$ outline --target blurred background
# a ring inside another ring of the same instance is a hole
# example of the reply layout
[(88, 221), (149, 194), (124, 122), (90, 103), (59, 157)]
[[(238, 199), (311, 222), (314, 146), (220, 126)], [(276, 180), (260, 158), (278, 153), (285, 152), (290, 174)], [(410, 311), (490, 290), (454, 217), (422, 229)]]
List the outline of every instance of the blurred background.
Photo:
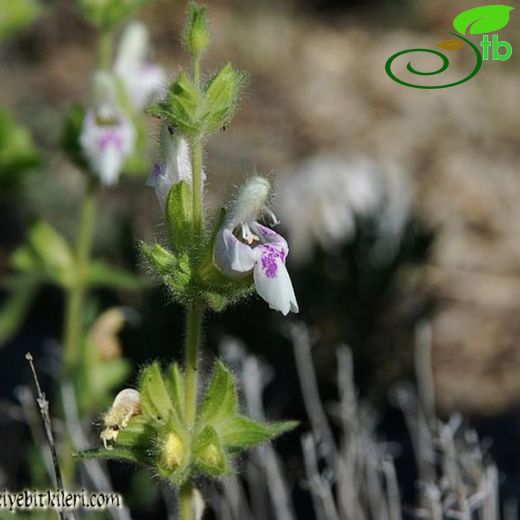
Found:
[[(267, 417), (302, 420), (298, 430), (277, 440), (274, 447), (282, 460), (296, 518), (314, 518), (299, 437), (310, 427), (294, 356), (290, 323), (304, 323), (311, 337), (313, 365), (324, 406), (338, 397), (337, 348), (346, 345), (352, 350), (355, 382), (359, 399), (375, 412), (373, 435), (397, 446), (393, 452), (405, 517), (414, 518), (417, 472), (409, 430), (395, 396), (396, 385), (416, 380), (414, 349), (425, 331), (430, 349), (437, 413), (441, 421), (460, 411), (482, 439), (485, 455), (496, 462), (500, 505), (520, 497), (520, 322), (520, 107), (519, 22), (516, 12), (499, 36), (513, 44), (513, 57), (505, 62), (485, 62), (477, 77), (458, 87), (431, 91), (402, 87), (388, 78), (383, 66), (390, 55), (402, 49), (434, 46), (445, 38), (455, 14), (483, 2), (435, 0), (285, 0), (213, 0), (209, 3), (212, 44), (205, 63), (210, 71), (229, 60), (248, 74), (248, 84), (233, 124), (208, 142), (206, 165), (209, 206), (218, 209), (246, 175), (266, 173), (278, 186), (274, 207), (291, 250), (288, 263), (300, 308), (300, 315), (283, 318), (257, 298), (207, 319), (205, 349), (215, 355), (236, 342), (270, 369), (263, 399)], [(0, 105), (19, 126), (19, 139), (29, 141), (14, 170), (0, 148), (0, 278), (12, 275), (8, 257), (24, 242), (30, 223), (38, 216), (49, 221), (66, 236), (73, 239), (84, 181), (61, 151), (60, 142), (67, 113), (74, 104), (87, 102), (90, 76), (95, 67), (96, 34), (69, 0), (42, 1), (42, 11), (32, 24), (3, 41), (0, 48)], [(64, 298), (59, 290), (45, 284), (18, 305), (27, 311), (16, 328), (0, 317), (0, 332), (7, 330), (0, 352), (0, 487), (19, 490), (29, 485), (35, 455), (29, 430), (20, 408), (19, 389), (31, 381), (23, 353), (33, 351), (45, 386), (51, 383), (59, 357)], [(163, 290), (151, 284), (141, 291), (96, 290), (92, 294), (92, 307), (100, 311), (115, 306), (125, 308), (126, 323), (119, 336), (122, 357), (129, 362), (126, 386), (133, 384), (142, 362), (182, 357), (183, 312)], [(139, 240), (151, 241), (162, 235), (160, 212), (153, 191), (144, 186), (145, 175), (125, 176), (117, 187), (103, 191), (95, 238), (95, 252), (123, 268), (147, 276), (136, 248)], [(188, 59), (179, 42), (186, 4), (175, 0), (147, 4), (138, 17), (150, 28), (153, 60), (164, 66), (171, 80)], [(122, 492), (134, 518), (166, 518), (160, 485), (125, 465), (109, 464), (114, 487)], [(148, 119), (150, 170), (158, 155), (158, 122)], [(462, 78), (471, 67), (471, 56), (459, 50), (450, 73)], [(14, 130), (0, 119), (0, 146)]]

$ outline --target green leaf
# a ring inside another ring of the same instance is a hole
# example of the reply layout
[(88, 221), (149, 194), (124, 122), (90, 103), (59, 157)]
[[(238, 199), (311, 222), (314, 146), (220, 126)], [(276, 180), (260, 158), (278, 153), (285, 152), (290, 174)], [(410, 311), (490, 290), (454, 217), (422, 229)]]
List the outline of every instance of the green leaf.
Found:
[(66, 272), (74, 269), (74, 257), (71, 249), (68, 243), (63, 236), (56, 231), (51, 225), (43, 221), (38, 221), (29, 229), (28, 241), (31, 246), (40, 259), (44, 266), (52, 270), (62, 272)]
[(218, 476), (228, 474), (229, 470), (227, 460), (227, 456), (223, 448), (215, 429), (207, 425), (197, 436), (193, 445), (193, 455), (195, 466), (202, 472), (214, 476)]
[(506, 5), (486, 5), (469, 9), (458, 14), (453, 21), (453, 27), (460, 33), (464, 35), (469, 30), (469, 34), (481, 34), (495, 32), (506, 26), (510, 18), (510, 13), (514, 8)]
[(269, 423), (260, 423), (243, 416), (237, 416), (219, 426), (219, 434), (224, 446), (232, 448), (244, 449), (271, 440), (280, 435), (297, 427), (299, 422), (293, 421), (289, 421)]
[(23, 322), (32, 301), (35, 293), (39, 287), (39, 280), (32, 277), (20, 276), (15, 279), (11, 285), (9, 294), (0, 309), (0, 346), (2, 346), (15, 336)]
[(174, 184), (169, 191), (166, 203), (166, 218), (170, 233), (170, 237), (174, 252), (179, 253), (186, 251), (191, 246), (192, 230), (192, 191), (190, 186), (185, 180)]
[(21, 174), (37, 165), (39, 161), (39, 155), (35, 147), (30, 133), (25, 127), (18, 125), (11, 115), (5, 110), (0, 110), (0, 188), (7, 189), (18, 186), (23, 176)]
[(42, 14), (43, 10), (42, 6), (35, 0), (0, 0), (0, 42), (10, 37), (20, 30), (32, 23)]
[(82, 459), (94, 459), (117, 460), (127, 461), (139, 464), (142, 463), (140, 456), (133, 450), (129, 448), (121, 448), (117, 447), (110, 450), (100, 447), (91, 449), (83, 450), (75, 454), (75, 457)]
[(221, 361), (217, 361), (211, 384), (207, 391), (199, 413), (199, 421), (201, 425), (209, 424), (213, 424), (232, 417), (237, 414), (238, 404), (238, 400), (235, 382), (232, 374), (224, 365)]
[(235, 70), (229, 62), (220, 71), (209, 83), (206, 90), (206, 106), (205, 131), (210, 132), (217, 130), (228, 124), (236, 108), (240, 91), (244, 82), (244, 75)]
[(90, 264), (86, 279), (86, 283), (91, 286), (104, 287), (108, 287), (116, 289), (131, 290), (140, 290), (147, 286), (147, 281), (134, 274), (111, 266), (101, 261), (95, 261)]
[(27, 242), (15, 251), (11, 257), (11, 263), (17, 270), (38, 275), (64, 287), (69, 287), (74, 283), (76, 274), (75, 261), (71, 248), (67, 242), (54, 228), (44, 221), (37, 221), (29, 230)]
[(179, 420), (173, 402), (168, 392), (168, 388), (164, 380), (161, 369), (158, 363), (154, 362), (143, 370), (140, 377), (139, 392), (140, 390), (143, 412), (153, 421), (161, 424), (165, 424), (172, 415), (178, 422)]

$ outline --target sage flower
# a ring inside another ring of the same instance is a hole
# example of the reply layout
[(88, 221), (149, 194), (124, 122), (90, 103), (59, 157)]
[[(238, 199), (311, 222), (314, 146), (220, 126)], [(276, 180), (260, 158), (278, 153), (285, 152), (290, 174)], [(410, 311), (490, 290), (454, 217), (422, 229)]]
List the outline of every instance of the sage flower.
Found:
[(298, 313), (298, 306), (290, 277), (285, 264), (289, 249), (286, 240), (276, 232), (258, 222), (261, 217), (267, 217), (271, 224), (278, 224), (276, 217), (266, 205), (270, 189), (269, 181), (261, 177), (255, 177), (248, 182), (239, 195), (232, 209), (218, 233), (216, 238), (213, 255), (215, 265), (225, 275), (231, 278), (240, 278), (252, 272), (256, 291), (269, 305), (272, 309), (277, 310), (286, 315), (290, 312)]
[(91, 110), (86, 114), (80, 139), (81, 145), (92, 170), (98, 174), (103, 184), (110, 186), (116, 184), (125, 161), (132, 152), (135, 140), (135, 132), (132, 124), (119, 110), (113, 109), (108, 112), (102, 113)]
[(115, 102), (115, 87), (109, 73), (99, 72), (95, 75), (94, 84), (94, 105), (86, 112), (80, 137), (80, 144), (91, 169), (98, 175), (102, 183), (109, 186), (117, 183), (119, 175), (126, 160), (133, 151), (136, 137), (134, 128), (131, 122), (117, 106)]
[(145, 185), (154, 188), (159, 204), (164, 208), (168, 194), (172, 186), (178, 182), (185, 181), (191, 184), (192, 178), (192, 172), (188, 142), (184, 138), (170, 135), (167, 125), (163, 125), (161, 132), (161, 152), (163, 162), (155, 164), (154, 168)]
[(127, 27), (122, 36), (114, 64), (113, 71), (117, 78), (123, 83), (129, 99), (135, 110), (140, 110), (152, 99), (154, 95), (158, 94), (166, 79), (165, 71), (160, 65), (147, 61), (147, 56), (149, 48), (149, 36), (148, 31), (144, 25), (138, 22), (134, 22)]

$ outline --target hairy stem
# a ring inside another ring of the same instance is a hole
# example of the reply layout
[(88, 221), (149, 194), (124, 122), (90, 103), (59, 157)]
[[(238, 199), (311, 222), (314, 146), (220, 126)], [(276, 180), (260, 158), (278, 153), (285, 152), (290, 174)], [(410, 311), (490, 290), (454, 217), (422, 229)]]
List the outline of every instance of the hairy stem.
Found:
[[(193, 303), (188, 307), (185, 352), (186, 385), (185, 396), (185, 419), (189, 428), (193, 428), (195, 422), (197, 407), (197, 371), (198, 349), (200, 344), (202, 320), (204, 312), (202, 304)], [(181, 487), (180, 494), (180, 516), (181, 520), (193, 520), (193, 506), (192, 502), (193, 492), (193, 484), (189, 481)]]
[(197, 368), (198, 348), (200, 343), (201, 333), (201, 327), (203, 315), (203, 307), (199, 304), (193, 304), (188, 308), (187, 323), (187, 329), (185, 351), (186, 375), (185, 412), (185, 416), (186, 422), (189, 427), (193, 427), (195, 421), (197, 400)]
[[(198, 353), (201, 337), (201, 329), (204, 312), (204, 305), (200, 302), (194, 302), (187, 307), (187, 324), (185, 350), (186, 389), (185, 394), (185, 420), (189, 428), (193, 428), (196, 419), (197, 403), (197, 369)], [(193, 244), (195, 248), (199, 247), (202, 238), (203, 222), (202, 195), (202, 140), (199, 135), (190, 139), (190, 147), (192, 171), (192, 200), (193, 234)], [(193, 492), (194, 488), (192, 482), (188, 481), (180, 488), (180, 520), (193, 520), (194, 509), (193, 504)], [(193, 78), (195, 87), (200, 91), (200, 57), (194, 55), (193, 62)]]

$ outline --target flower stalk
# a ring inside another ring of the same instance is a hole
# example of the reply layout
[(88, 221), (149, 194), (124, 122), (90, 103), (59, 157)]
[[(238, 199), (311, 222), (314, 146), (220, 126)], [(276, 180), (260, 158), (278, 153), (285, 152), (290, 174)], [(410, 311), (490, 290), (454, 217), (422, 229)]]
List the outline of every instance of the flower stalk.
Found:
[(96, 181), (90, 181), (86, 190), (81, 209), (77, 243), (75, 252), (76, 260), (76, 281), (68, 291), (67, 296), (64, 332), (64, 367), (65, 379), (69, 380), (73, 378), (80, 359), (82, 336), (82, 322), (85, 294), (85, 277), (90, 262), (95, 222), (97, 193), (98, 189)]

